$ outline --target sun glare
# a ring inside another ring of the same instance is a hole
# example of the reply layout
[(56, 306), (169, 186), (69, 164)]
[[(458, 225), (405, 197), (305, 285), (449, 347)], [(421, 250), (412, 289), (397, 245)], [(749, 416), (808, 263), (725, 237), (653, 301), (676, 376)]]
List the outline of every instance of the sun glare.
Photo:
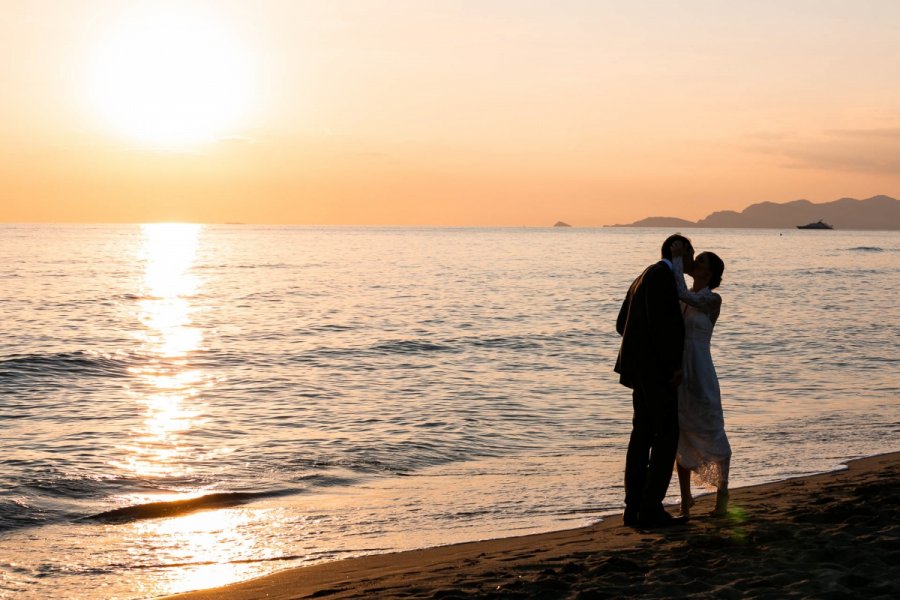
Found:
[(112, 24), (107, 34), (99, 39), (95, 56), (92, 61), (88, 87), (91, 104), (105, 122), (119, 133), (148, 144), (173, 148), (193, 146), (235, 133), (249, 109), (253, 93), (252, 71), (249, 54), (242, 46), (240, 40), (211, 15), (173, 10), (169, 12), (131, 13)]

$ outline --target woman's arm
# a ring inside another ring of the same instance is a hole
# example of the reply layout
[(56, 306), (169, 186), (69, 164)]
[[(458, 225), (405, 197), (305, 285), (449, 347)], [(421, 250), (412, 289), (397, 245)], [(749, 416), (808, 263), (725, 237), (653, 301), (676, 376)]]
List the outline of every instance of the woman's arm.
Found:
[(680, 300), (708, 314), (718, 314), (721, 303), (721, 297), (707, 289), (700, 292), (694, 292), (688, 289), (684, 280), (683, 259), (681, 256), (676, 256), (672, 260), (678, 296)]

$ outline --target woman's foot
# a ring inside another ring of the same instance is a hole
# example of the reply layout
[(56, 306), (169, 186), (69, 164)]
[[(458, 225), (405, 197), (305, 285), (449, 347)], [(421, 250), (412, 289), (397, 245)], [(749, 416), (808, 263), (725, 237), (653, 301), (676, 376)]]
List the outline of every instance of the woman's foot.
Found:
[(722, 517), (727, 515), (728, 509), (729, 493), (727, 489), (721, 489), (717, 491), (716, 506), (714, 512), (714, 516)]

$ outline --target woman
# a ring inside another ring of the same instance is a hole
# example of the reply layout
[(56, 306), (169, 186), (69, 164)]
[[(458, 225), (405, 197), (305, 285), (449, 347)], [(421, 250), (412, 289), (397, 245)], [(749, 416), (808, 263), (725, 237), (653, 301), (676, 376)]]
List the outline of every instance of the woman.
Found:
[(691, 472), (696, 473), (701, 482), (717, 487), (715, 515), (723, 516), (727, 513), (728, 499), (728, 478), (731, 450), (725, 431), (719, 384), (711, 356), (710, 343), (714, 326), (719, 316), (722, 302), (721, 296), (713, 292), (721, 283), (724, 267), (723, 261), (714, 253), (704, 252), (697, 256), (690, 274), (693, 279), (693, 287), (689, 290), (684, 281), (682, 254), (685, 250), (676, 243), (672, 248), (676, 282), (685, 320), (685, 343), (683, 361), (684, 378), (679, 388), (678, 400), (680, 434), (676, 462), (681, 494), (681, 513), (687, 517), (694, 502), (690, 488)]

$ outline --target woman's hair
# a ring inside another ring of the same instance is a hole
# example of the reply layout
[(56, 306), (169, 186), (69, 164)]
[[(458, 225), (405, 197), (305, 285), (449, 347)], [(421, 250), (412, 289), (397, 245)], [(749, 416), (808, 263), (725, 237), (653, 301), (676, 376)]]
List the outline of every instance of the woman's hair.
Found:
[(705, 251), (700, 254), (706, 256), (711, 275), (708, 287), (711, 290), (716, 289), (721, 284), (724, 271), (724, 262), (719, 256), (712, 252)]

